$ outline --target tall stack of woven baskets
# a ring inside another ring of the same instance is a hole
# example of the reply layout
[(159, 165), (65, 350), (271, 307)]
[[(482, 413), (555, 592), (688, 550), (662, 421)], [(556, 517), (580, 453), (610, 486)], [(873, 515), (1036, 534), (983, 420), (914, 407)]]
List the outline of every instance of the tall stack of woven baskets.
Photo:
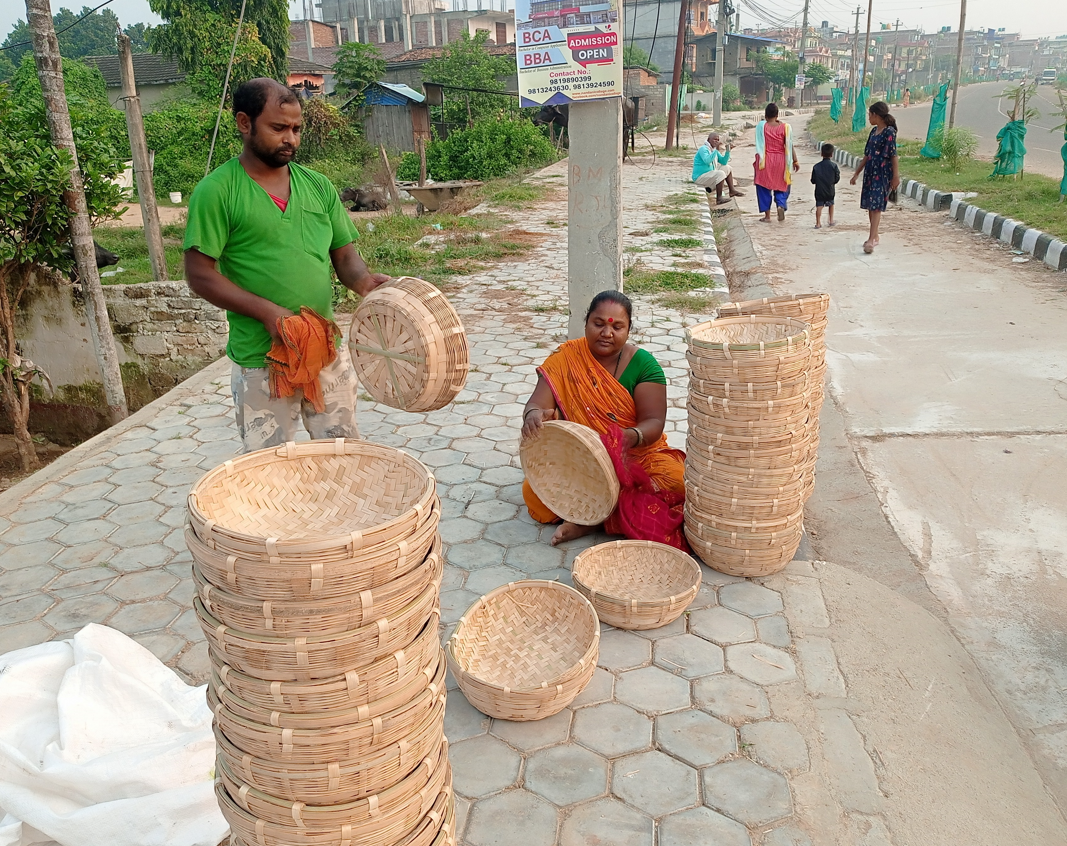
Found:
[(425, 466), (401, 451), (360, 441), (340, 439), (288, 445), (241, 456), (206, 474), (190, 493), (187, 541), (195, 562), (196, 612), (209, 644), (212, 676), (208, 689), (218, 747), (216, 793), (236, 846), (453, 846), (455, 825), (450, 772), (444, 735), (445, 669), (438, 633), (440, 583), (443, 570), (435, 480)]
[(686, 535), (695, 552), (713, 569), (739, 576), (767, 575), (783, 568), (793, 558), (803, 533), (803, 506), (813, 491), (819, 438), (819, 413), (824, 394), (825, 354), (824, 343), (828, 295), (814, 294), (733, 304), (720, 308), (718, 319), (690, 329), (688, 357), (691, 369), (686, 470)]

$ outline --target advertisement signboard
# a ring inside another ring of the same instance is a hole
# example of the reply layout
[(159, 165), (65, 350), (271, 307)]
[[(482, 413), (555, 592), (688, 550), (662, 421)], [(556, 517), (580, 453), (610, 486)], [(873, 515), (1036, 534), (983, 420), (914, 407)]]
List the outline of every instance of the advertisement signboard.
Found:
[(578, 5), (572, 0), (516, 0), (516, 56), (521, 107), (532, 107), (622, 96), (623, 44), (619, 0)]

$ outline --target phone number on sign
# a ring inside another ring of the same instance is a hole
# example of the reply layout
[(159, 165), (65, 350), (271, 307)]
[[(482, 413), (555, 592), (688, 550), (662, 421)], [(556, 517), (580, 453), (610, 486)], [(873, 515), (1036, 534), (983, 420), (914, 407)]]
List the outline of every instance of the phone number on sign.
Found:
[(614, 87), (615, 82), (611, 80), (577, 83), (573, 87), (574, 90), (584, 90), (609, 87)]
[(559, 84), (557, 85), (535, 88), (527, 89), (527, 95), (538, 94), (549, 94), (558, 92), (571, 90), (571, 84)]

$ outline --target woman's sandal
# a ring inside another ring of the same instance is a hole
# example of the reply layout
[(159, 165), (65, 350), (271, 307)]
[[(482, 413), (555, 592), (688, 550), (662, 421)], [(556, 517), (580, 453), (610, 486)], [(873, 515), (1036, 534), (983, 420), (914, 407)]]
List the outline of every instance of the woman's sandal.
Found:
[(786, 210), (779, 206), (777, 209), (777, 218), (779, 222), (785, 221), (786, 215)]
[(863, 252), (867, 254), (873, 253), (874, 249), (874, 245), (871, 244), (870, 241), (865, 241), (863, 244)]

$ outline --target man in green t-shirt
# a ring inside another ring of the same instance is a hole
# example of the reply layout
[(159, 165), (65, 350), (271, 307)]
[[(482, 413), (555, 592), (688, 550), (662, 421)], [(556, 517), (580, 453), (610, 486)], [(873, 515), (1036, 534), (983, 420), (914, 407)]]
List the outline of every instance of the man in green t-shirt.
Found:
[(299, 99), (285, 86), (263, 77), (244, 83), (233, 94), (233, 112), (244, 142), (243, 152), (214, 171), (197, 185), (190, 200), (184, 245), (186, 278), (192, 291), (227, 312), (229, 336), (226, 352), (233, 363), (231, 380), (237, 423), (246, 452), (294, 440), (299, 416), (313, 438), (358, 437), (355, 417), (356, 379), (343, 343), (334, 362), (321, 370), (319, 378), (327, 408), (320, 414), (299, 393), (290, 398), (271, 398), (265, 358), (277, 336), (277, 321), (308, 306), (327, 319), (332, 317), (331, 266), (342, 284), (363, 296), (389, 278), (381, 274), (371, 274), (352, 244), (358, 234), (327, 177), (291, 161), (300, 143), (302, 116)]

